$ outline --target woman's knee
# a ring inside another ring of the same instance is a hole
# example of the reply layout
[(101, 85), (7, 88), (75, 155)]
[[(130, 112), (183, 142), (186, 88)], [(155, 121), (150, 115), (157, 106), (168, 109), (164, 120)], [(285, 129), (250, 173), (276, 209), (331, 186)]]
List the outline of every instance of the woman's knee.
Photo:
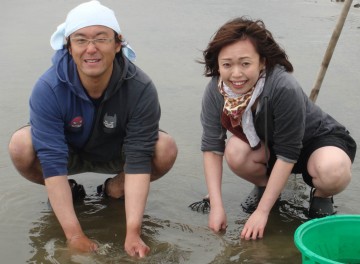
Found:
[(338, 148), (334, 147), (327, 147), (327, 150), (323, 149), (322, 151), (314, 152), (310, 158), (308, 164), (308, 170), (309, 174), (313, 177), (313, 183), (315, 187), (319, 188), (328, 189), (335, 193), (342, 191), (349, 183), (351, 179), (351, 161), (345, 152)]
[(351, 169), (343, 164), (336, 163), (338, 164), (332, 164), (322, 165), (315, 166), (315, 169), (311, 170), (310, 174), (313, 178), (313, 183), (315, 187), (322, 188), (337, 190), (337, 189), (341, 190), (345, 188), (349, 183), (351, 179)]
[(230, 168), (234, 168), (239, 167), (246, 163), (250, 148), (247, 144), (240, 139), (233, 136), (232, 136), (228, 141), (226, 145), (224, 156)]

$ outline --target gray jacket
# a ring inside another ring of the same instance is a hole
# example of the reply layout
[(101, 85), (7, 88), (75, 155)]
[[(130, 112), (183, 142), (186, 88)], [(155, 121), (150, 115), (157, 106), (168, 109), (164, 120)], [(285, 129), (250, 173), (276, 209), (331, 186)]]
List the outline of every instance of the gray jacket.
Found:
[[(272, 147), (277, 157), (288, 162), (296, 163), (299, 157), (303, 145), (310, 139), (327, 134), (334, 130), (338, 129), (345, 130), (345, 128), (333, 118), (322, 110), (309, 99), (293, 76), (280, 66), (276, 66), (266, 77), (263, 93), (260, 95), (254, 118), (255, 129), (258, 135), (263, 142), (265, 141), (265, 134), (267, 134), (267, 141), (270, 147)], [(201, 121), (203, 128), (201, 150), (223, 153), (225, 148), (226, 130), (221, 124), (221, 115), (224, 103), (224, 99), (217, 87), (218, 81), (218, 77), (213, 77), (207, 86), (202, 101)], [(264, 116), (267, 112), (267, 118)]]

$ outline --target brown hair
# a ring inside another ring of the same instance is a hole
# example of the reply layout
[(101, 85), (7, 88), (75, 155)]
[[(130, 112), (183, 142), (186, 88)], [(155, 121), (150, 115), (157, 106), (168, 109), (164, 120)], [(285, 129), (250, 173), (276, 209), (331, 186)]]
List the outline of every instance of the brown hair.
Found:
[(203, 52), (204, 61), (198, 61), (205, 65), (204, 74), (206, 77), (219, 76), (218, 56), (222, 48), (226, 46), (234, 43), (240, 40), (249, 39), (253, 44), (260, 57), (261, 60), (265, 59), (266, 70), (268, 74), (274, 67), (277, 64), (284, 66), (287, 72), (293, 72), (293, 67), (288, 58), (285, 52), (275, 41), (270, 31), (265, 28), (265, 25), (262, 20), (252, 20), (245, 17), (240, 17), (229, 21), (222, 26), (214, 35), (207, 47)]

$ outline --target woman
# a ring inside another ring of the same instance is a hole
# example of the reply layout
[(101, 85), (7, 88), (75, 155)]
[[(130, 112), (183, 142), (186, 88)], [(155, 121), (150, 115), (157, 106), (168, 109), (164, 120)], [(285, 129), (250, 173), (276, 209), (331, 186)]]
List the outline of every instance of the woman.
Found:
[[(261, 20), (255, 21), (243, 17), (232, 20), (223, 25), (215, 34), (204, 52), (205, 76), (212, 77), (203, 95), (201, 118), (203, 129), (201, 149), (203, 153), (204, 169), (211, 207), (208, 226), (215, 232), (226, 229), (227, 223), (221, 192), (222, 168), (223, 156), (233, 173), (254, 184), (254, 189), (241, 205), (245, 212), (251, 213), (241, 233), (241, 238), (248, 239), (262, 238), (270, 210), (278, 199), (291, 173), (302, 173), (304, 181), (312, 187), (309, 211), (309, 216), (313, 218), (334, 214), (333, 196), (344, 190), (351, 180), (351, 168), (356, 152), (356, 145), (346, 128), (312, 102), (309, 99), (292, 75), (293, 68), (284, 50), (280, 48)], [(227, 131), (233, 133), (225, 145)]]

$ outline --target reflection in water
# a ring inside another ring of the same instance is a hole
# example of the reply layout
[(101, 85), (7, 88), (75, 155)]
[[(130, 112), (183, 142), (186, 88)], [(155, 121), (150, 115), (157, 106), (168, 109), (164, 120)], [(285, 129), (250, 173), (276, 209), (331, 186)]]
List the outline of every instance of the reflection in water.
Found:
[[(155, 218), (145, 215), (142, 228), (144, 242), (148, 244), (151, 248), (151, 254), (146, 259), (141, 260), (128, 257), (123, 248), (125, 236), (125, 218), (124, 201), (111, 199), (105, 199), (90, 196), (81, 204), (76, 204), (75, 209), (83, 229), (88, 236), (98, 242), (100, 246), (99, 251), (95, 254), (71, 254), (67, 248), (62, 230), (54, 214), (51, 210), (45, 211), (38, 221), (34, 223), (34, 227), (29, 231), (33, 255), (27, 263), (190, 263), (197, 260), (201, 262), (204, 260), (204, 254), (208, 248), (223, 248), (222, 240), (206, 228), (194, 227), (189, 226)], [(209, 261), (216, 255), (215, 251), (213, 255), (207, 253), (210, 257)], [(201, 248), (194, 254), (194, 248)], [(193, 234), (197, 234), (195, 238)]]
[(120, 234), (123, 234), (125, 229), (124, 208), (122, 201), (109, 200), (105, 200), (95, 196), (88, 196), (83, 202), (75, 204), (75, 209), (84, 231), (90, 238), (98, 242), (100, 246), (99, 250), (97, 254), (80, 254), (82, 255), (71, 254), (67, 247), (64, 235), (55, 215), (48, 205), (49, 210), (44, 211), (42, 216), (38, 221), (34, 223), (34, 227), (29, 231), (31, 244), (34, 250), (34, 254), (28, 263), (104, 263), (100, 258), (110, 253), (116, 249), (125, 256), (122, 246), (124, 239)]
[[(84, 230), (89, 237), (97, 241), (100, 246), (99, 251), (94, 254), (73, 254), (67, 248), (62, 230), (56, 218), (51, 209), (45, 210), (29, 232), (33, 254), (27, 263), (290, 263), (300, 263), (301, 255), (292, 242), (295, 229), (306, 220), (307, 197), (308, 189), (301, 180), (295, 177), (290, 180), (288, 185), (282, 194), (281, 200), (273, 209), (269, 217), (265, 238), (257, 241), (246, 241), (238, 239), (240, 232), (249, 215), (240, 210), (240, 205), (235, 217), (236, 221), (229, 221), (226, 233), (216, 234), (209, 230), (206, 226), (187, 225), (146, 215), (144, 217), (142, 233), (144, 241), (151, 247), (151, 254), (143, 260), (131, 258), (126, 254), (123, 248), (125, 236), (125, 219), (124, 200), (105, 199), (94, 196), (89, 196), (81, 203), (75, 205), (77, 214)], [(194, 217), (202, 217), (207, 220), (208, 215), (194, 212)], [(189, 210), (185, 205), (184, 210)]]
[(282, 192), (281, 199), (273, 208), (269, 216), (264, 238), (256, 241), (247, 241), (239, 239), (240, 233), (249, 215), (239, 210), (238, 214), (235, 218), (239, 219), (233, 224), (229, 223), (226, 233), (227, 245), (223, 250), (211, 263), (272, 263), (276, 264), (301, 263), (301, 254), (294, 245), (293, 239), (293, 235), (297, 227), (303, 222), (307, 220), (306, 214), (308, 205), (308, 196), (304, 193), (308, 193), (308, 188), (298, 176), (290, 178), (286, 187)]

